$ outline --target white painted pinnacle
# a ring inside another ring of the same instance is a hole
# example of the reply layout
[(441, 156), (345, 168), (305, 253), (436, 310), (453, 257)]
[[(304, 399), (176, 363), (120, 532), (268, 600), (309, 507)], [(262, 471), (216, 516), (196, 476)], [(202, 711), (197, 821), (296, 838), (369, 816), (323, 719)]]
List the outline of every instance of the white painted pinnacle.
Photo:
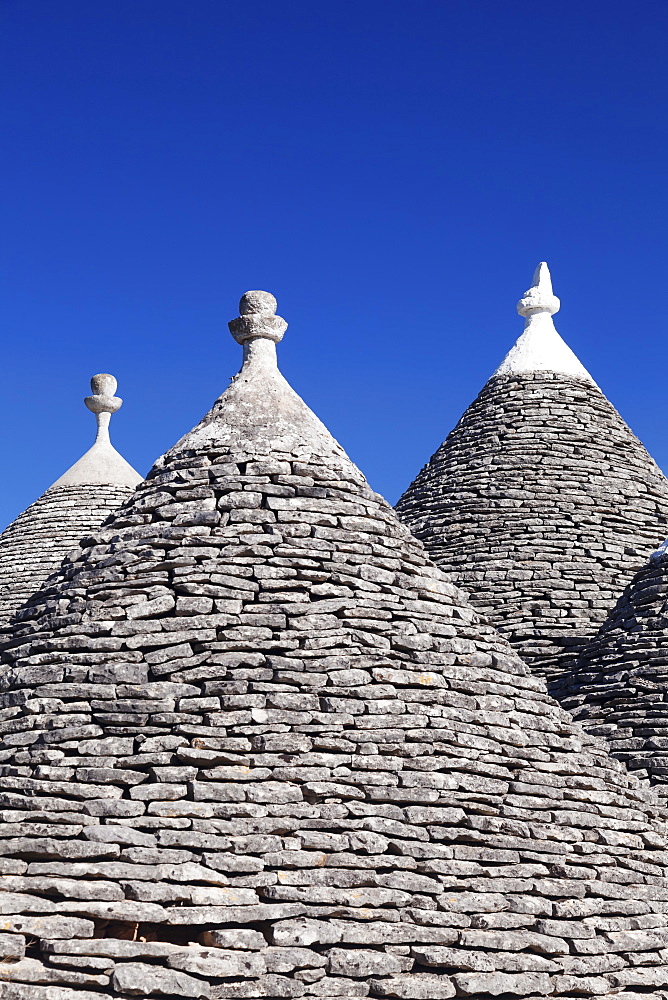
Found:
[(93, 394), (84, 399), (85, 405), (96, 415), (97, 431), (94, 445), (49, 488), (82, 485), (112, 485), (134, 487), (143, 479), (113, 447), (110, 442), (109, 429), (110, 417), (122, 406), (122, 399), (114, 395), (117, 387), (117, 381), (113, 375), (101, 373), (93, 376), (90, 383)]
[(524, 294), (516, 306), (519, 314), (527, 317), (536, 313), (546, 312), (552, 315), (560, 309), (560, 300), (553, 294), (551, 278), (547, 262), (540, 262), (534, 272), (532, 285)]
[(560, 301), (553, 293), (549, 268), (545, 262), (540, 262), (534, 274), (533, 283), (518, 303), (517, 312), (525, 318), (525, 329), (493, 375), (527, 372), (548, 371), (569, 375), (595, 384), (593, 379), (556, 330), (552, 317), (560, 308)]

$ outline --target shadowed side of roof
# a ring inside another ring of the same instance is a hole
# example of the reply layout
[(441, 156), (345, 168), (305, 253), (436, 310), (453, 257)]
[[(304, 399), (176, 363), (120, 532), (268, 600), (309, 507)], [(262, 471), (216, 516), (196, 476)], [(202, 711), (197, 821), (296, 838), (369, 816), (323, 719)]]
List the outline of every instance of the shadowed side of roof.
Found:
[(588, 729), (606, 737), (615, 756), (624, 761), (633, 773), (656, 784), (660, 795), (668, 797), (668, 555), (665, 541), (626, 588), (600, 629), (589, 641), (572, 671), (567, 672), (560, 680), (559, 695), (563, 702)]

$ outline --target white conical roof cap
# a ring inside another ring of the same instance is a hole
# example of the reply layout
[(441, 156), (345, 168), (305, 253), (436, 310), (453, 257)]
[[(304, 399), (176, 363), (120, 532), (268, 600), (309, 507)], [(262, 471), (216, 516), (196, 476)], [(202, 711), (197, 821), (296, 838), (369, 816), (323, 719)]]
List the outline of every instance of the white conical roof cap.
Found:
[(534, 274), (532, 286), (518, 303), (517, 311), (526, 318), (524, 331), (496, 370), (494, 375), (548, 371), (572, 376), (595, 384), (592, 377), (556, 330), (551, 316), (560, 309), (560, 300), (553, 294), (550, 273), (547, 263), (541, 261)]

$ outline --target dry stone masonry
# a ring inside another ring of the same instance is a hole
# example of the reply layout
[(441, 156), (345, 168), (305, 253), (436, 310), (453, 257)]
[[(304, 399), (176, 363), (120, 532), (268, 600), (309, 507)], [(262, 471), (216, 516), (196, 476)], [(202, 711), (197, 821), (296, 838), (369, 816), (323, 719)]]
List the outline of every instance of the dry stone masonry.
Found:
[(517, 310), (526, 317), (525, 332), (450, 434), (399, 501), (396, 511), (424, 543), (433, 560), (469, 592), (472, 604), (492, 622), (537, 673), (556, 679), (598, 628), (628, 582), (668, 532), (668, 483), (652, 459), (556, 331), (552, 319), (560, 301), (553, 295), (547, 265), (541, 264)]
[(594, 732), (607, 737), (614, 755), (624, 761), (635, 774), (656, 783), (661, 796), (668, 796), (668, 543), (664, 543), (637, 574), (626, 589), (598, 632), (585, 647), (574, 669), (561, 678), (558, 692), (564, 704)]
[(78, 545), (80, 539), (96, 528), (129, 497), (141, 478), (110, 444), (108, 429), (110, 415), (121, 407), (122, 400), (114, 395), (117, 383), (113, 376), (99, 373), (91, 381), (92, 395), (85, 399), (86, 405), (96, 414), (98, 425), (97, 437), (93, 447), (0, 535), (0, 623), (6, 623), (60, 564), (64, 556)]
[(0, 1000), (99, 1000), (105, 998), (387, 997), (392, 998), (611, 996), (629, 1000), (668, 992), (668, 851), (665, 814), (657, 798), (552, 700), (502, 637), (478, 617), (277, 371), (274, 350), (286, 327), (267, 292), (246, 293), (231, 331), (244, 348), (244, 367), (202, 422), (160, 460), (129, 502), (73, 556), (4, 633), (0, 735), (0, 910)]

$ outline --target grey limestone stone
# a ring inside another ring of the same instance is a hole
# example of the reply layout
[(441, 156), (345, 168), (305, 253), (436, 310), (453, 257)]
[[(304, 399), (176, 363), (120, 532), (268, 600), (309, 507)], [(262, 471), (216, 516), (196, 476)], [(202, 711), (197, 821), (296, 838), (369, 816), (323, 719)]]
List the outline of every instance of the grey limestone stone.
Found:
[(206, 982), (178, 971), (135, 962), (119, 964), (115, 968), (112, 981), (114, 990), (124, 995), (147, 997), (151, 996), (204, 998), (206, 1000), (210, 997), (210, 985)]
[(507, 994), (524, 997), (534, 995), (550, 995), (554, 990), (549, 976), (541, 973), (527, 973), (515, 975), (497, 972), (495, 973), (462, 973), (454, 976), (453, 981), (459, 994), (465, 996), (475, 996), (483, 994), (488, 994), (495, 996), (502, 994)]

